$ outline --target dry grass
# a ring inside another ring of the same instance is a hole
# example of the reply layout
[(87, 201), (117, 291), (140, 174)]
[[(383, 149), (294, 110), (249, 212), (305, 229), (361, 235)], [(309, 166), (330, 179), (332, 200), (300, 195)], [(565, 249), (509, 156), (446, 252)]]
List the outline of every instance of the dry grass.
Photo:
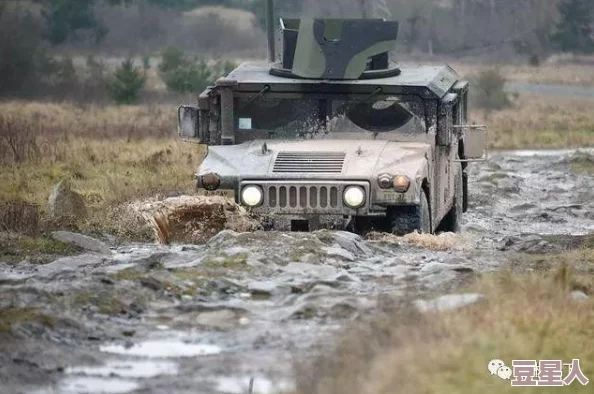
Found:
[(453, 233), (443, 233), (439, 235), (421, 234), (416, 232), (404, 235), (405, 236), (397, 236), (385, 233), (374, 233), (376, 232), (367, 234), (366, 238), (371, 241), (381, 242), (396, 243), (402, 242), (414, 246), (435, 250), (450, 250), (460, 245), (461, 240), (459, 236)]
[[(579, 254), (573, 254), (562, 257), (550, 256), (553, 269), (531, 273), (515, 273), (511, 271), (486, 275), (477, 280), (468, 290), (483, 294), (486, 298), (479, 303), (456, 311), (421, 314), (407, 304), (399, 305), (386, 313), (379, 314), (369, 323), (362, 323), (351, 329), (332, 354), (307, 367), (299, 367), (298, 393), (376, 394), (413, 393), (513, 393), (519, 391), (508, 382), (492, 376), (487, 372), (487, 363), (493, 359), (502, 359), (509, 367), (512, 360), (527, 359), (561, 359), (566, 363), (575, 358), (580, 358), (582, 370), (589, 379), (594, 379), (594, 346), (591, 339), (594, 334), (594, 300), (571, 300), (568, 293), (576, 288), (592, 294), (594, 279), (591, 272), (594, 265), (594, 249), (581, 251), (581, 258), (574, 269), (570, 264)], [(591, 383), (584, 387), (577, 381), (563, 390), (572, 393), (591, 393)], [(539, 387), (521, 392), (558, 393), (558, 388)]]
[(160, 106), (102, 107), (96, 106), (78, 107), (67, 104), (8, 102), (0, 104), (0, 116), (11, 121), (11, 128), (0, 130), (0, 145), (5, 134), (26, 133), (30, 138), (25, 139), (25, 151), (36, 152), (19, 158), (13, 155), (4, 155), (0, 161), (0, 203), (11, 202), (26, 202), (39, 205), (43, 216), (52, 186), (64, 178), (70, 178), (75, 191), (81, 194), (92, 212), (96, 213), (94, 222), (99, 223), (107, 214), (106, 209), (134, 199), (177, 192), (190, 192), (194, 186), (193, 173), (205, 154), (199, 146), (178, 142), (175, 137), (176, 123), (174, 106)]
[(492, 149), (509, 149), (530, 148), (534, 149), (549, 148), (573, 148), (589, 146), (594, 146), (594, 100), (553, 98), (529, 95), (521, 95), (515, 102), (513, 107), (489, 114), (485, 111), (477, 110), (471, 111), (470, 122), (489, 125), (489, 144)]
[[(586, 64), (545, 64), (538, 67), (534, 67), (527, 65), (499, 65), (498, 68), (508, 81), (522, 83), (547, 84), (557, 84), (583, 86), (594, 86), (594, 66)], [(474, 75), (482, 71), (492, 69), (494, 65), (475, 65), (453, 62), (449, 64), (459, 73), (467, 77)]]

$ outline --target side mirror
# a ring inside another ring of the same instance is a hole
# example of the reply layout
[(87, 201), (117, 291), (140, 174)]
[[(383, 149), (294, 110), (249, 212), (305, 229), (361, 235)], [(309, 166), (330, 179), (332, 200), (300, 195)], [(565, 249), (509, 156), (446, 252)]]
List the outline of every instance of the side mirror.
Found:
[(178, 109), (178, 136), (182, 139), (187, 140), (191, 140), (196, 142), (200, 142), (199, 131), (199, 112), (198, 108), (189, 106), (180, 106)]
[(483, 125), (473, 125), (469, 126), (459, 126), (455, 127), (464, 130), (464, 160), (465, 162), (472, 161), (483, 161), (487, 159), (488, 131), (487, 127)]

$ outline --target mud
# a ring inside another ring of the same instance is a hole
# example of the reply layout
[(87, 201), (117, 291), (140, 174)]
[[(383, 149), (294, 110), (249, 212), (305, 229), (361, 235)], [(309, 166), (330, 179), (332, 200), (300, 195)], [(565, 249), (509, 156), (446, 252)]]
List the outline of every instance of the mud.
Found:
[(345, 232), (286, 233), (221, 231), (203, 243), (184, 245), (133, 244), (110, 248), (109, 252), (89, 252), (40, 265), (25, 261), (17, 265), (0, 262), (0, 380), (3, 393), (247, 393), (253, 377), (253, 393), (275, 393), (292, 389), (294, 360), (312, 357), (331, 346), (339, 330), (351, 321), (371, 313), (384, 303), (415, 299), (420, 308), (450, 308), (481, 300), (481, 294), (452, 296), (441, 300), (436, 296), (454, 293), (478, 273), (507, 267), (510, 256), (519, 253), (554, 253), (580, 244), (582, 235), (594, 232), (594, 179), (590, 176), (571, 173), (570, 152), (519, 152), (494, 153), (487, 163), (470, 165), (470, 210), (464, 217), (463, 233), (410, 237), (374, 236), (367, 239)]

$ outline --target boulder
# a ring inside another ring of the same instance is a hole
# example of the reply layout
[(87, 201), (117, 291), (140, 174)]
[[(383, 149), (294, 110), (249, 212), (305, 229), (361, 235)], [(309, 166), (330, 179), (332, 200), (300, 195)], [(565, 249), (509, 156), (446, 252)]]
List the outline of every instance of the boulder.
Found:
[(73, 221), (87, 217), (87, 209), (83, 197), (79, 194), (72, 190), (69, 181), (65, 179), (55, 185), (48, 199), (48, 212), (51, 219), (60, 222), (65, 220)]
[(104, 254), (111, 254), (110, 248), (104, 243), (98, 240), (88, 236), (81, 234), (64, 231), (56, 231), (51, 234), (53, 239), (79, 248), (88, 251)]

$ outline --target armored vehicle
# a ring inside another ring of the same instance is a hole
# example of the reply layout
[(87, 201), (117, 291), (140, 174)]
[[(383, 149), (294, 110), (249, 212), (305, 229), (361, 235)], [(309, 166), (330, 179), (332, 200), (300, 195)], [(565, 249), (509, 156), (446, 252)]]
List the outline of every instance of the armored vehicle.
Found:
[(462, 214), (468, 207), (468, 180), (466, 169), (468, 162), (482, 159), (485, 155), (486, 127), (467, 125), (469, 83), (448, 66), (398, 66), (390, 57), (398, 36), (398, 22), (375, 19), (280, 19), (280, 39), (283, 48), (278, 60), (275, 54), (275, 33), (272, 29), (274, 17), (269, 3), (268, 14), (269, 36), (269, 62), (243, 64), (200, 94), (197, 107), (183, 105), (178, 109), (180, 138), (207, 144), (208, 152), (196, 175), (198, 188), (210, 192), (225, 190), (232, 194), (237, 202), (262, 217), (265, 224), (274, 229), (294, 231), (310, 231), (322, 228), (345, 229), (358, 232), (373, 229), (401, 234), (416, 231), (428, 233), (458, 230)]

